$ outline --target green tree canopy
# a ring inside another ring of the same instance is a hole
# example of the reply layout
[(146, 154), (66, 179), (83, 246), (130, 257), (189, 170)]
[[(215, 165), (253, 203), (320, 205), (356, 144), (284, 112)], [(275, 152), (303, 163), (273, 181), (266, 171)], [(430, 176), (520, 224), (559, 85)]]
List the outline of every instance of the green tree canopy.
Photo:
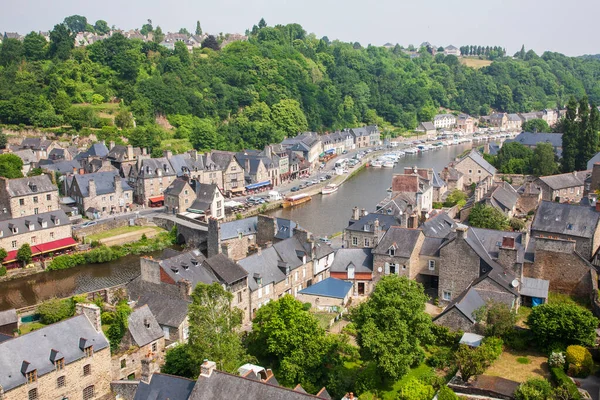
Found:
[(565, 347), (572, 344), (587, 346), (593, 345), (596, 336), (595, 330), (598, 325), (598, 319), (594, 317), (590, 311), (574, 303), (547, 303), (533, 308), (531, 313), (527, 319), (527, 323), (537, 343), (543, 348), (549, 348), (554, 345), (564, 346)]
[(284, 135), (290, 137), (295, 136), (299, 133), (306, 130), (308, 127), (307, 119), (299, 104), (296, 100), (288, 99), (283, 99), (278, 103), (273, 105), (272, 110), (272, 119), (276, 128), (284, 133)]
[(18, 261), (22, 262), (24, 266), (25, 265), (30, 264), (32, 260), (32, 251), (30, 246), (28, 243), (24, 243), (17, 251), (17, 252), (16, 256)]
[(539, 143), (534, 150), (533, 154), (531, 158), (532, 173), (537, 176), (547, 176), (552, 175), (558, 172), (558, 165), (555, 159), (555, 152), (552, 144), (548, 143)]
[(20, 40), (11, 38), (6, 38), (2, 43), (0, 50), (0, 65), (5, 66), (15, 63), (20, 62), (23, 58), (24, 53), (23, 44)]
[(218, 370), (235, 373), (238, 367), (249, 359), (242, 344), (239, 330), (242, 320), (242, 310), (232, 307), (233, 295), (225, 290), (220, 284), (214, 283), (210, 285), (199, 283), (192, 293), (192, 304), (190, 304), (188, 313), (190, 329), (189, 343), (190, 355), (195, 370), (199, 371), (199, 367), (205, 358), (216, 362)]
[(508, 230), (510, 227), (508, 219), (501, 211), (493, 207), (479, 203), (472, 208), (468, 218), (469, 224), (474, 227), (498, 230)]
[(103, 20), (97, 20), (94, 25), (94, 28), (97, 34), (103, 35), (106, 34), (110, 32), (110, 28), (107, 22)]
[(496, 158), (496, 166), (502, 173), (517, 174), (527, 174), (530, 167), (533, 154), (532, 150), (518, 142), (509, 142), (503, 144)]
[(203, 32), (201, 26), (199, 19), (196, 24), (195, 34), (198, 35), (202, 35)]
[(208, 48), (213, 50), (216, 51), (220, 50), (220, 47), (218, 43), (216, 38), (212, 35), (210, 35), (202, 42), (201, 47), (204, 48)]
[(48, 44), (45, 38), (41, 35), (35, 32), (32, 32), (25, 36), (23, 42), (24, 54), (26, 59), (30, 61), (39, 61), (44, 59), (46, 55)]
[(67, 27), (62, 24), (57, 24), (54, 28), (50, 33), (50, 39), (49, 54), (51, 57), (55, 57), (61, 60), (65, 60), (69, 58), (72, 50), (74, 47), (74, 39), (75, 35), (71, 33)]
[(550, 127), (546, 121), (542, 119), (533, 119), (526, 122), (522, 124), (522, 130), (525, 132), (535, 132), (539, 133), (544, 132), (552, 132), (551, 128)]
[(6, 153), (4, 154), (0, 154), (0, 176), (10, 179), (19, 178), (23, 178), (22, 170), (23, 166), (23, 162), (21, 158), (13, 154)]
[(64, 23), (70, 31), (75, 33), (82, 32), (86, 31), (88, 25), (86, 17), (79, 15), (72, 15), (64, 19)]
[(421, 345), (424, 341), (431, 341), (431, 319), (425, 312), (425, 305), (427, 298), (423, 291), (422, 285), (405, 277), (390, 274), (379, 281), (369, 299), (353, 310), (352, 319), (356, 326), (358, 334), (357, 339), (363, 359), (374, 361), (380, 374), (390, 378), (396, 379), (407, 373), (410, 367), (417, 364), (423, 359), (424, 355)]

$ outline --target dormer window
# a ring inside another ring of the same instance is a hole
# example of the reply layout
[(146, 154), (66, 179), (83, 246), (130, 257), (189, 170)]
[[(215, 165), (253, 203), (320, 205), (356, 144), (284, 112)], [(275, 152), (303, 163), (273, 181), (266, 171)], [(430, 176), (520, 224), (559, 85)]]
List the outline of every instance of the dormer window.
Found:
[(57, 371), (60, 370), (64, 369), (64, 358), (61, 358), (55, 361), (55, 367)]
[(184, 270), (188, 270), (189, 269), (189, 265), (185, 263), (182, 263), (181, 265)]
[(144, 319), (144, 325), (148, 330), (150, 327), (150, 323), (148, 319)]
[(26, 374), (27, 380), (29, 384), (33, 383), (37, 381), (37, 370), (32, 370), (34, 371), (28, 372)]
[(388, 251), (389, 256), (395, 256), (396, 252), (396, 248), (393, 246), (389, 248)]
[(18, 228), (17, 226), (13, 224), (9, 224), (9, 228), (13, 234), (18, 234)]
[(179, 273), (179, 269), (176, 267), (171, 267), (172, 273), (173, 271), (176, 275), (177, 274)]
[(26, 221), (26, 225), (29, 229), (29, 231), (33, 231), (35, 228), (35, 227), (34, 223), (30, 221)]
[(38, 222), (41, 226), (43, 228), (47, 228), (47, 221), (41, 218), (38, 218)]
[(93, 354), (93, 347), (91, 346), (89, 346), (84, 349), (86, 357), (91, 357)]

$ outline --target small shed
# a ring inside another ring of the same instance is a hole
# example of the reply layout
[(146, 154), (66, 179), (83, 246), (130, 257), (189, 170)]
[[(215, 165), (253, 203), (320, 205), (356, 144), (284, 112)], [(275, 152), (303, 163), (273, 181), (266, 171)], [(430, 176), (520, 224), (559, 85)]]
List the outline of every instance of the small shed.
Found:
[(522, 297), (522, 304), (534, 307), (547, 302), (548, 297), (549, 285), (549, 281), (541, 279), (524, 277), (522, 279), (520, 290), (520, 294)]
[(18, 328), (18, 317), (15, 309), (11, 309), (4, 311), (0, 311), (0, 333), (8, 336), (13, 337)]
[(484, 337), (480, 335), (472, 333), (468, 332), (464, 333), (459, 342), (459, 344), (463, 344), (467, 345), (471, 347), (479, 347), (481, 344)]
[(333, 311), (346, 305), (352, 292), (353, 283), (331, 277), (306, 288), (298, 292), (297, 299), (303, 302), (308, 302), (316, 309), (324, 311)]

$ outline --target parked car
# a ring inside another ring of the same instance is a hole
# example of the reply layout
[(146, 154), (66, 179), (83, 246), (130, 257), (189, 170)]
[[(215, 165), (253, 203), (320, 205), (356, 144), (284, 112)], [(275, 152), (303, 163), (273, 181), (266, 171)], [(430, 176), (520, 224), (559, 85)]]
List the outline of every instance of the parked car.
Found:
[(347, 154), (348, 152), (349, 151), (345, 150), (341, 153), (343, 154)]
[(95, 221), (89, 221), (82, 224), (82, 227), (88, 227), (96, 225), (98, 223)]
[(331, 179), (332, 177), (332, 176), (328, 174), (328, 175), (325, 176), (326, 179)]
[(295, 186), (291, 188), (290, 191), (292, 192), (296, 192), (300, 190), (301, 189), (297, 186)]
[(329, 245), (331, 245), (331, 240), (325, 237), (321, 237), (320, 239), (319, 237), (319, 242)]
[(319, 180), (315, 179), (314, 178), (311, 182), (312, 185), (318, 184), (319, 182)]
[(261, 204), (265, 203), (265, 200), (263, 198), (257, 197), (250, 197), (247, 199), (247, 203), (257, 205), (257, 204)]
[(324, 176), (322, 176), (319, 178), (319, 182), (320, 180), (322, 182), (327, 180), (328, 179)]

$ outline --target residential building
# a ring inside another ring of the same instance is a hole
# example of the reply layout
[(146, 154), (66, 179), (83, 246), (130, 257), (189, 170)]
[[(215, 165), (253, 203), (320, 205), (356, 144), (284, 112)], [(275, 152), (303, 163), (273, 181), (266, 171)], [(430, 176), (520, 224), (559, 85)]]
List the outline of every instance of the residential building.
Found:
[(462, 56), (461, 55), (461, 53), (459, 49), (452, 45), (450, 45), (444, 48), (444, 55), (448, 56), (450, 55), (458, 57)]
[[(146, 379), (140, 381), (136, 388), (133, 400), (146, 400), (154, 398), (156, 400), (187, 400), (190, 396), (195, 384), (194, 380), (166, 374), (155, 373)], [(128, 386), (131, 384), (128, 381)]]
[(121, 178), (117, 170), (113, 170), (109, 172), (101, 172), (79, 175), (74, 175), (67, 179), (67, 189), (66, 194), (74, 200), (80, 213), (90, 218), (99, 218), (105, 216), (130, 211), (133, 198), (133, 190), (129, 185), (126, 180)]
[(350, 129), (350, 133), (351, 133), (354, 139), (354, 142), (355, 148), (362, 148), (369, 147), (370, 145), (370, 135), (366, 128), (353, 128), (355, 129)]
[(558, 122), (560, 118), (559, 114), (559, 110), (555, 109), (544, 109), (542, 112), (542, 119), (546, 121), (550, 127), (553, 127)]
[(186, 211), (196, 199), (196, 193), (186, 178), (177, 178), (164, 190), (165, 212), (171, 214), (175, 214)]
[(507, 216), (509, 219), (516, 215), (518, 202), (520, 197), (518, 192), (507, 182), (503, 181), (490, 189), (483, 197), (481, 202), (497, 209)]
[(437, 132), (436, 127), (433, 122), (425, 121), (426, 122), (421, 122), (415, 130), (417, 132), (421, 132), (425, 134), (427, 136), (434, 136)]
[(495, 113), (491, 114), (489, 119), (491, 127), (495, 127), (501, 130), (506, 130), (508, 126), (508, 117), (506, 113)]
[(463, 190), (464, 186), (464, 174), (455, 168), (451, 166), (446, 166), (440, 173), (440, 178), (446, 183), (447, 187), (447, 191), (450, 192), (456, 189)]
[(74, 247), (77, 243), (71, 238), (71, 224), (65, 212), (61, 210), (54, 211), (21, 217), (3, 221), (0, 221), (0, 248), (5, 249), (8, 253), (7, 257), (1, 262), (5, 264), (15, 262), (17, 258), (16, 255), (19, 248), (26, 243), (30, 245), (34, 257), (51, 252), (56, 254), (62, 250)]
[(508, 114), (507, 117), (507, 122), (506, 129), (509, 131), (516, 132), (520, 132), (521, 130), (522, 125), (522, 121), (521, 117), (517, 114)]
[[(408, 200), (413, 207), (413, 210), (418, 213), (425, 213), (432, 210), (433, 194), (434, 190), (432, 186), (434, 171), (430, 169), (419, 169), (415, 168), (405, 168), (404, 174), (395, 174), (392, 178), (391, 192), (393, 198), (402, 195), (402, 198)], [(440, 181), (437, 185), (442, 185)]]
[(25, 149), (21, 150), (17, 150), (12, 153), (22, 159), (23, 165), (21, 171), (23, 174), (23, 176), (27, 176), (27, 175), (32, 169), (36, 167), (38, 160), (33, 150), (29, 149)]
[(131, 169), (128, 177), (130, 186), (133, 188), (133, 198), (135, 203), (151, 206), (155, 206), (164, 205), (164, 191), (173, 181), (177, 177), (169, 161), (165, 156), (160, 158), (155, 158), (139, 159)]
[(23, 139), (19, 145), (10, 145), (9, 147), (11, 151), (16, 152), (14, 151), (24, 150), (28, 149), (33, 151), (37, 162), (48, 158), (48, 155), (54, 148), (59, 147), (57, 143), (47, 139), (46, 139), (46, 136), (38, 137), (31, 138), (27, 137)]
[(562, 154), (562, 133), (540, 133), (522, 132), (513, 139), (509, 139), (505, 140), (504, 144), (511, 142), (518, 142), (531, 149), (534, 150), (538, 143), (550, 143), (553, 147), (557, 156), (560, 157)]
[(9, 310), (0, 311), (0, 342), (12, 337), (18, 332), (18, 325), (19, 319), (17, 313), (15, 309), (7, 309)]
[(218, 170), (222, 171), (223, 182), (220, 188), (227, 197), (242, 194), (245, 189), (245, 183), (244, 170), (235, 157), (235, 153), (231, 152), (217, 151), (214, 150), (206, 155), (207, 159), (207, 163), (214, 163)]
[(527, 214), (536, 210), (538, 206), (542, 199), (541, 198), (542, 194), (540, 189), (532, 182), (527, 182), (517, 189), (519, 196), (517, 207), (520, 213)]
[(303, 303), (309, 303), (315, 310), (330, 312), (339, 312), (347, 305), (352, 294), (353, 283), (330, 277), (313, 285), (303, 289), (298, 292), (297, 299)]
[(591, 171), (573, 171), (575, 172), (556, 175), (540, 177), (535, 180), (534, 183), (541, 191), (542, 195), (542, 200), (562, 202), (579, 203), (584, 196), (585, 186), (585, 180), (591, 175)]
[[(244, 169), (245, 183), (244, 185), (246, 189), (254, 191), (271, 187), (276, 184), (271, 178), (270, 171), (279, 171), (279, 165), (274, 164), (269, 158), (258, 156), (258, 154), (237, 153), (235, 157), (238, 162)], [(278, 182), (278, 172), (275, 178)]]
[[(319, 156), (323, 151), (323, 146), (318, 134), (313, 132), (304, 132), (294, 137), (286, 138), (282, 141), (281, 145), (297, 154), (308, 162), (311, 168), (317, 167), (319, 160)], [(365, 131), (366, 137), (369, 134)]]
[(519, 114), (522, 120), (522, 124), (523, 123), (536, 119), (542, 119), (542, 113), (540, 112), (531, 112), (527, 113), (521, 113)]
[(432, 169), (431, 180), (431, 185), (433, 189), (432, 202), (442, 202), (445, 197), (448, 190), (448, 186), (446, 182), (441, 178), (439, 174)]
[(574, 205), (547, 201), (542, 201), (539, 206), (532, 223), (531, 228), (531, 234), (532, 238), (543, 237), (552, 237), (558, 239), (575, 241), (576, 245), (576, 251), (587, 260), (592, 260), (596, 253), (600, 244), (600, 212), (594, 207)]
[(15, 400), (32, 399), (49, 400), (69, 398), (76, 399), (86, 399), (102, 398), (110, 394), (111, 370), (111, 360), (109, 343), (102, 331), (100, 320), (100, 310), (96, 305), (79, 303), (76, 311), (78, 315), (0, 343), (0, 368), (3, 372), (0, 377), (0, 385), (4, 400)]
[(334, 278), (344, 280), (352, 283), (352, 287), (353, 295), (358, 296), (370, 295), (374, 287), (373, 270), (373, 256), (370, 248), (341, 248), (336, 251), (335, 257), (330, 269), (330, 276)]
[(352, 218), (349, 222), (348, 227), (345, 228), (343, 236), (343, 243), (345, 248), (375, 248), (383, 235), (391, 226), (395, 226), (400, 224), (397, 218), (393, 214), (387, 214), (387, 209), (383, 209), (375, 213), (368, 213), (363, 209), (359, 211), (356, 207), (353, 210)]
[(48, 175), (43, 174), (38, 176), (13, 179), (8, 179), (0, 176), (0, 208), (1, 212), (0, 219), (8, 219), (37, 214), (46, 212), (59, 210), (59, 203), (58, 188), (52, 182)]
[[(497, 171), (490, 163), (485, 160), (481, 154), (477, 150), (473, 150), (453, 165), (454, 170), (455, 169), (463, 175), (463, 184), (465, 187), (470, 185), (473, 183), (477, 183), (483, 180), (487, 180), (491, 183), (493, 180)], [(464, 189), (459, 187), (460, 190)]]
[(439, 114), (434, 116), (433, 123), (436, 129), (449, 129), (454, 127), (456, 123), (456, 118), (454, 115), (450, 114)]
[(475, 119), (472, 117), (466, 114), (459, 114), (459, 115), (456, 119), (456, 128), (462, 131), (467, 135), (472, 134), (475, 132)]
[[(205, 165), (203, 157), (194, 150), (191, 150), (186, 153), (175, 155), (173, 155), (171, 151), (163, 150), (163, 155), (170, 163), (177, 177), (197, 180), (204, 183), (222, 184), (222, 174), (221, 174), (221, 180), (215, 171), (209, 171)], [(206, 179), (210, 180), (209, 182), (205, 182)]]
[(143, 364), (147, 364), (150, 373), (159, 372), (160, 366), (164, 363), (165, 343), (165, 339), (162, 330), (150, 309), (147, 305), (142, 305), (134, 309), (127, 319), (127, 329), (124, 334), (119, 346), (112, 354), (112, 371), (113, 379), (126, 380), (139, 380), (142, 375)]
[(106, 157), (125, 177), (129, 176), (130, 169), (141, 159), (146, 159), (151, 157), (147, 153), (145, 148), (134, 147), (130, 145), (125, 146), (121, 145), (115, 145), (115, 143), (111, 141), (109, 145), (109, 151)]
[(193, 187), (196, 197), (187, 210), (193, 213), (201, 214), (206, 221), (209, 218), (214, 218), (218, 220), (225, 218), (225, 209), (224, 205), (225, 199), (220, 189), (214, 184), (203, 184), (196, 182), (192, 182), (194, 183)]
[[(385, 275), (396, 275), (405, 276), (411, 279), (415, 280), (419, 272), (417, 266), (419, 262), (419, 254), (425, 238), (421, 230), (398, 227), (391, 227), (384, 235), (377, 245), (372, 251), (373, 255), (373, 271), (375, 283)], [(433, 264), (435, 269), (435, 261)]]

